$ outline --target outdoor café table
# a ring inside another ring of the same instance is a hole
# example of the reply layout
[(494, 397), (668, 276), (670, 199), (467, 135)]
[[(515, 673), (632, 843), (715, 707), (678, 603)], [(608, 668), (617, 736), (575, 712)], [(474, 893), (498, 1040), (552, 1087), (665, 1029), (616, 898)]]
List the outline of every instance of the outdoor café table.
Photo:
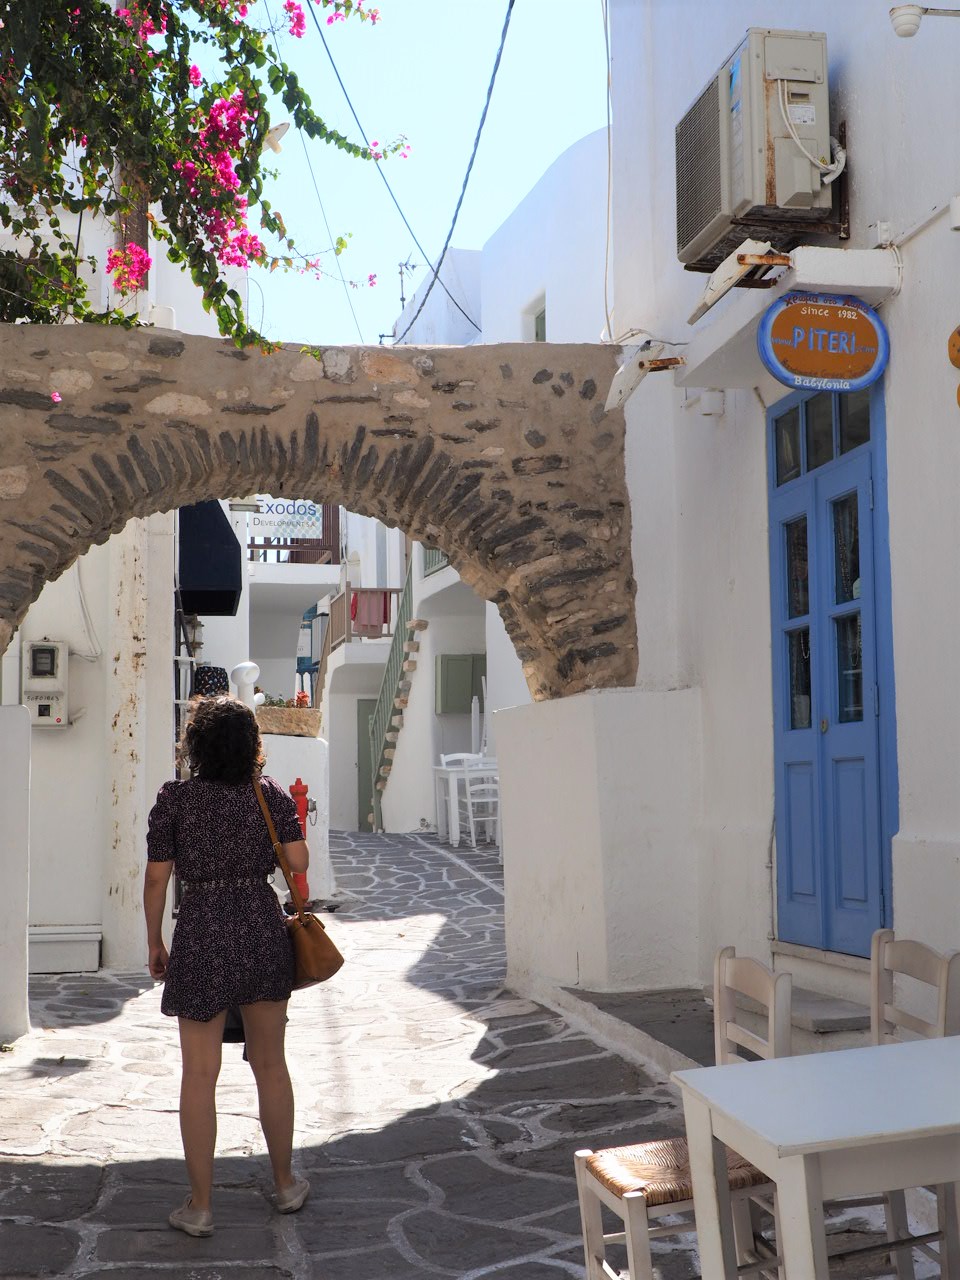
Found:
[(459, 805), (459, 786), (464, 776), (465, 768), (469, 768), (472, 777), (481, 780), (499, 779), (496, 761), (487, 761), (481, 765), (434, 765), (438, 838), (455, 847), (459, 846), (460, 840)]
[(958, 1188), (960, 1181), (960, 1036), (852, 1049), (677, 1072), (671, 1077), (681, 1088), (691, 1168), (696, 1222), (703, 1280), (731, 1280), (737, 1273), (723, 1143), (743, 1155), (777, 1184), (780, 1229), (778, 1244), (788, 1280), (819, 1280), (828, 1276), (823, 1210), (824, 1200), (928, 1185), (953, 1184), (946, 1212), (943, 1276), (960, 1277), (960, 1247), (957, 1232)]

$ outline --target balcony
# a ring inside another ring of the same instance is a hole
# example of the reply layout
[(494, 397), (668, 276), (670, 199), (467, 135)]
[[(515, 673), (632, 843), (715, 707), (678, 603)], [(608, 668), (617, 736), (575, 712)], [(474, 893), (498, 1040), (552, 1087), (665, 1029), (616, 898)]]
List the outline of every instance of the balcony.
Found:
[[(332, 657), (336, 654), (336, 665), (371, 667), (375, 673), (368, 676), (374, 694), (379, 687), (380, 672), (389, 652), (389, 644), (395, 631), (399, 614), (401, 588), (352, 588), (348, 582), (345, 589), (331, 599), (328, 624), (325, 631), (314, 686), (316, 703), (322, 698), (328, 667)], [(364, 678), (358, 670), (353, 675), (360, 683), (354, 692), (365, 692)]]
[(341, 561), (340, 540), (340, 511), (338, 505), (324, 503), (322, 507), (321, 534), (319, 538), (273, 537), (249, 538), (247, 557), (249, 561), (267, 564), (339, 565)]

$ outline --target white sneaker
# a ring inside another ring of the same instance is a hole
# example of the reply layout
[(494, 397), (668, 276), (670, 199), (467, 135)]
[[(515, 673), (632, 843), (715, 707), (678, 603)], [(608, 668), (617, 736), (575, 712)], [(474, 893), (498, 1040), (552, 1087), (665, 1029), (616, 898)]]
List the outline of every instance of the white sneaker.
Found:
[(169, 1225), (174, 1228), (194, 1237), (210, 1237), (214, 1231), (212, 1210), (198, 1210), (191, 1207), (191, 1197), (188, 1196), (182, 1206), (172, 1211), (168, 1218)]
[(275, 1196), (275, 1204), (279, 1213), (292, 1213), (298, 1211), (302, 1206), (306, 1199), (310, 1189), (309, 1181), (305, 1179), (298, 1179), (289, 1187), (277, 1192)]

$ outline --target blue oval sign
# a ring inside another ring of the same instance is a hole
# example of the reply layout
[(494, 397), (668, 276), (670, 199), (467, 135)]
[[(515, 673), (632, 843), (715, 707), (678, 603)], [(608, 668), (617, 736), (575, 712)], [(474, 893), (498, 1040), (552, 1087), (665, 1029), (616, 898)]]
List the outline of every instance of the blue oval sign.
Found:
[(765, 367), (779, 381), (793, 388), (846, 391), (860, 390), (879, 378), (886, 366), (889, 355), (889, 341), (885, 326), (873, 308), (855, 297), (793, 292), (785, 295), (770, 306), (761, 320), (758, 332), (758, 351)]

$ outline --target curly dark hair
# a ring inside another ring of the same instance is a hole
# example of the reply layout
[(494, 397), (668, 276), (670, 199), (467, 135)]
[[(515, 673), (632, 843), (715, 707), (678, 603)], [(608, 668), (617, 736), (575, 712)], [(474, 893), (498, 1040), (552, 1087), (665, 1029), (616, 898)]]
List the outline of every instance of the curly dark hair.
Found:
[(193, 699), (190, 714), (182, 734), (178, 752), (178, 762), (189, 767), (191, 774), (206, 780), (238, 785), (249, 782), (262, 771), (265, 761), (256, 715), (246, 704), (229, 695)]

